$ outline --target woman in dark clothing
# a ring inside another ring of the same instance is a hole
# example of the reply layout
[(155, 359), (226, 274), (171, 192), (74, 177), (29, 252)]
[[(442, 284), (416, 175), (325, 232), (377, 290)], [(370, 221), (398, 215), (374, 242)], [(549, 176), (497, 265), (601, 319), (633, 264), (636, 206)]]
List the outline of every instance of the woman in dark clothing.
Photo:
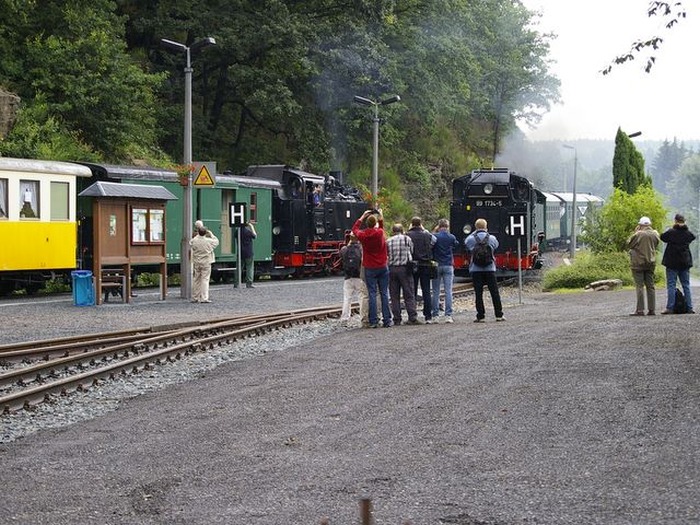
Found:
[(679, 279), (687, 302), (687, 313), (694, 313), (690, 285), (690, 269), (692, 265), (692, 257), (689, 245), (697, 237), (690, 231), (685, 223), (685, 218), (680, 214), (676, 214), (673, 226), (663, 233), (659, 238), (667, 244), (663, 256), (662, 263), (666, 268), (667, 294), (667, 304), (663, 314), (670, 314), (674, 313), (676, 282)]

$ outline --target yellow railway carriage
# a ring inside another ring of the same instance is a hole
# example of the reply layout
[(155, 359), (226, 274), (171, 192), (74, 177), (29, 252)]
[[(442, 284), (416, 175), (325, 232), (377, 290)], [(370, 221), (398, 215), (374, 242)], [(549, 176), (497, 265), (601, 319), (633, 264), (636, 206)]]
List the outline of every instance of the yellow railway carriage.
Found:
[(82, 165), (64, 162), (35, 160), (0, 157), (0, 268), (0, 293), (8, 293), (19, 287), (39, 289), (46, 278), (57, 272), (76, 268), (76, 251), (77, 237), (76, 214), (77, 177), (88, 177), (92, 175), (90, 169)]

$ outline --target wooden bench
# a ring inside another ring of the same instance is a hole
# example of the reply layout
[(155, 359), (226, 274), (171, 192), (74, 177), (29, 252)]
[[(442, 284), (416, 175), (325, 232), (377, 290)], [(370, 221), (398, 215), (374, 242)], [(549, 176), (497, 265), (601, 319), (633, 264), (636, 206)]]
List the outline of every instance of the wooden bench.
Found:
[(104, 295), (104, 303), (107, 303), (110, 295), (115, 296), (120, 296), (122, 301), (125, 302), (126, 276), (123, 270), (119, 269), (102, 269), (100, 277), (101, 279), (101, 288)]

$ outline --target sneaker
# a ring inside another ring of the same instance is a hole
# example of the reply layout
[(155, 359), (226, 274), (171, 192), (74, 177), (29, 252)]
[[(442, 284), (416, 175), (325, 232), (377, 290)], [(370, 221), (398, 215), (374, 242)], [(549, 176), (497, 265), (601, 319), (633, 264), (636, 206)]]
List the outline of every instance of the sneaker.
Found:
[(485, 323), (485, 319), (481, 318), (476, 318), (474, 321), (474, 323)]
[(503, 316), (499, 317), (498, 318), (497, 316), (496, 321), (499, 322), (505, 321), (505, 317)]
[(654, 316), (657, 314), (653, 311), (650, 311), (646, 314), (649, 316)]
[(454, 322), (451, 316), (446, 316), (445, 319), (445, 323), (452, 323)]
[(378, 328), (378, 324), (376, 323), (372, 324), (371, 322), (368, 326), (368, 328), (369, 328), (373, 329)]
[(645, 315), (644, 312), (635, 312), (628, 315), (632, 316), (643, 316)]
[(673, 310), (669, 309), (666, 309), (661, 312), (662, 315), (674, 314)]
[(688, 309), (686, 313), (691, 314), (695, 314), (696, 312), (695, 313), (694, 309)]
[(432, 318), (425, 320), (425, 324), (436, 324), (436, 320), (435, 320)]
[(407, 322), (407, 324), (412, 325), (418, 325), (422, 323), (417, 319), (412, 319)]

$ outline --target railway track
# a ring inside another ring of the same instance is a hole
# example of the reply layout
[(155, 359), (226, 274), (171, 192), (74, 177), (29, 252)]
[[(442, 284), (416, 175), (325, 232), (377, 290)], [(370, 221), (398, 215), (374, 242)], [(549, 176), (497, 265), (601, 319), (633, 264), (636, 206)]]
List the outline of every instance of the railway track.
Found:
[[(336, 305), (267, 314), (243, 316), (85, 335), (57, 339), (0, 345), (0, 413), (8, 413), (31, 408), (58, 395), (62, 396), (89, 388), (107, 380), (111, 380), (184, 358), (191, 354), (230, 345), (241, 339), (296, 325), (339, 316), (342, 308)], [(456, 285), (452, 293), (456, 296), (471, 293), (471, 285)]]

